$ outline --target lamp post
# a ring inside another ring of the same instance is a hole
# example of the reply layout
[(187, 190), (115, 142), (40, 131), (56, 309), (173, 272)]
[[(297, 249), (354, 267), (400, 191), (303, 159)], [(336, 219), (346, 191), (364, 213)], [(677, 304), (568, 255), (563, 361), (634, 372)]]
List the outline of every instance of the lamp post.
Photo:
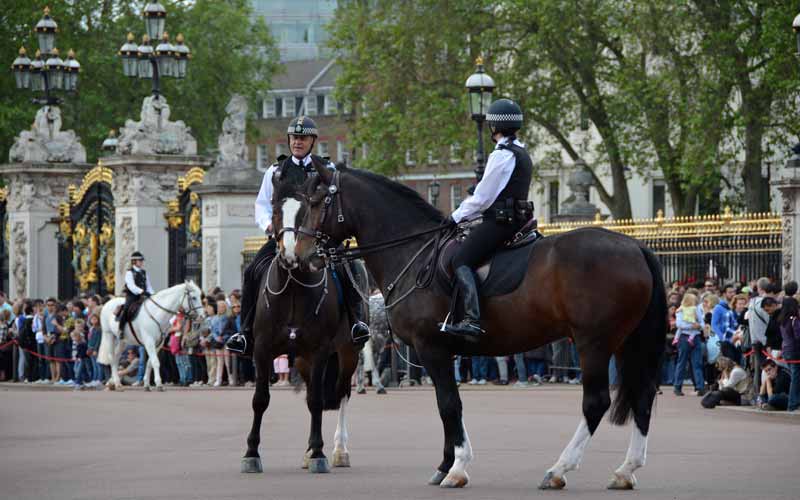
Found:
[(70, 48), (66, 62), (61, 58), (55, 44), (56, 33), (58, 29), (57, 24), (51, 17), (49, 8), (45, 7), (43, 16), (35, 26), (34, 31), (37, 36), (39, 47), (34, 56), (33, 60), (29, 59), (25, 47), (20, 47), (18, 57), (12, 62), (12, 69), (17, 87), (21, 89), (30, 89), (35, 92), (44, 92), (44, 98), (34, 98), (31, 102), (44, 105), (58, 105), (61, 100), (50, 93), (55, 90), (75, 91), (77, 88), (80, 63), (76, 60), (74, 51)]
[(465, 85), (469, 93), (469, 110), (472, 118), (477, 124), (478, 141), (477, 152), (477, 164), (475, 170), (476, 178), (479, 183), (482, 178), (485, 167), (485, 159), (482, 136), (483, 126), (488, 109), (492, 99), (492, 93), (495, 87), (494, 81), (489, 75), (484, 72), (483, 61), (482, 57), (478, 57), (475, 62), (476, 66), (476, 72), (469, 76)]
[(166, 9), (156, 1), (150, 1), (145, 7), (143, 14), (145, 21), (146, 33), (142, 37), (141, 45), (136, 46), (134, 33), (128, 33), (126, 42), (119, 50), (118, 54), (122, 59), (124, 75), (133, 78), (152, 79), (152, 94), (156, 96), (160, 95), (160, 77), (167, 76), (181, 79), (186, 77), (187, 63), (191, 56), (190, 50), (184, 43), (184, 37), (180, 32), (176, 38), (177, 45), (171, 44), (169, 34), (165, 31)]
[(440, 184), (438, 180), (434, 178), (434, 180), (430, 183), (428, 187), (429, 193), (429, 198), (433, 206), (438, 208), (438, 201), (440, 194)]

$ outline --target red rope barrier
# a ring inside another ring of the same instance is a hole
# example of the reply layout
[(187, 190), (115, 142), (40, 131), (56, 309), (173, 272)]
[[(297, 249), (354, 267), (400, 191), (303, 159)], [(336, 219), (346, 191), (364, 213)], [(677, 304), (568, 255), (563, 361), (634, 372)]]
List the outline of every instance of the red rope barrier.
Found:
[[(800, 364), (800, 360), (787, 360), (781, 357), (775, 357), (770, 354), (767, 350), (762, 350), (762, 353), (765, 357), (774, 361), (789, 364)], [(755, 353), (755, 349), (752, 349), (748, 352), (743, 354), (744, 357), (749, 357)]]

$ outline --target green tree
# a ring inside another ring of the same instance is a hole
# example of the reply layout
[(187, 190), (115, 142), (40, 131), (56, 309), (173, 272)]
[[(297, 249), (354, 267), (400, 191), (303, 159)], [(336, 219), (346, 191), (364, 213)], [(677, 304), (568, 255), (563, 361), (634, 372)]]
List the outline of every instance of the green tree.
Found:
[[(140, 12), (146, 2), (138, 0), (26, 1), (18, 0), (0, 12), (0, 38), (10, 42), (0, 45), (0, 60), (13, 61), (20, 46), (24, 45), (32, 55), (38, 45), (32, 31), (46, 4), (50, 6), (51, 14), (60, 27), (56, 42), (62, 52), (73, 47), (82, 66), (77, 94), (66, 97), (62, 106), (64, 128), (74, 129), (81, 138), (91, 162), (100, 154), (100, 145), (110, 130), (120, 128), (126, 119), (138, 119), (142, 99), (151, 92), (151, 80), (129, 79), (124, 77), (117, 52), (128, 32), (133, 32), (139, 41), (146, 28)], [(255, 19), (248, 0), (224, 0), (162, 1), (168, 12), (166, 30), (174, 35), (181, 31), (193, 53), (185, 80), (162, 79), (162, 91), (172, 108), (172, 118), (184, 120), (192, 129), (202, 154), (216, 149), (216, 138), (225, 115), (224, 109), (232, 93), (239, 93), (254, 99), (269, 88), (270, 78), (278, 69), (278, 58), (274, 43), (262, 19)], [(2, 71), (0, 78), (0, 153), (6, 155), (16, 135), (33, 121), (37, 107), (29, 103), (30, 91), (16, 90), (11, 71)]]
[(427, 163), (429, 158), (451, 159), (450, 145), (461, 145), (455, 156), (467, 159), (474, 143), (474, 124), (468, 119), (465, 83), (467, 77), (474, 69), (473, 62), (479, 53), (479, 47), (468, 42), (469, 37), (476, 39), (489, 18), (480, 10), (488, 1), (468, 2), (461, 0), (423, 0), (415, 2), (379, 1), (341, 2), (332, 25), (331, 43), (337, 54), (342, 71), (337, 81), (337, 100), (353, 105), (353, 130), (351, 139), (356, 150), (362, 145), (368, 145), (368, 156), (355, 161), (361, 166), (391, 175), (406, 165), (406, 152), (414, 162)]
[(742, 179), (744, 186), (745, 206), (749, 212), (769, 211), (769, 188), (767, 179), (761, 174), (766, 152), (770, 148), (786, 148), (789, 137), (796, 137), (798, 83), (797, 62), (795, 55), (794, 37), (790, 30), (791, 23), (798, 10), (797, 2), (788, 1), (740, 0), (694, 0), (692, 4), (696, 10), (699, 29), (708, 46), (713, 49), (715, 56), (712, 60), (715, 70), (734, 83), (737, 93), (729, 111), (734, 121), (731, 137), (732, 148), (743, 151)]

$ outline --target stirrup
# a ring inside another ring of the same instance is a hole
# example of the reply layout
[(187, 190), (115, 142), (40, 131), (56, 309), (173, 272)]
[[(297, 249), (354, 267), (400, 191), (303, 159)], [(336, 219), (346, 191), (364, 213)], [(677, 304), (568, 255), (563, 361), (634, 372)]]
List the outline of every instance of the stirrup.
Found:
[(246, 336), (241, 333), (236, 333), (230, 337), (224, 346), (226, 350), (240, 354), (244, 354), (246, 350), (247, 346), (247, 340)]
[(362, 321), (358, 321), (353, 324), (351, 331), (351, 337), (354, 344), (364, 343), (371, 337), (371, 333), (368, 325)]
[(442, 331), (448, 334), (474, 338), (484, 335), (486, 333), (477, 322), (464, 319), (460, 323), (449, 325), (445, 324), (441, 325), (441, 331)]

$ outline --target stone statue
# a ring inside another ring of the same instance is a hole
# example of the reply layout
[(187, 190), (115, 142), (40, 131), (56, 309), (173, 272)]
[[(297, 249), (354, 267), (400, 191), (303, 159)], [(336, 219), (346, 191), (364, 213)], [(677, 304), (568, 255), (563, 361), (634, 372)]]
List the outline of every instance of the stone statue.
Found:
[(14, 259), (12, 263), (12, 271), (17, 297), (26, 297), (27, 293), (27, 239), (27, 235), (23, 222), (16, 222), (13, 227), (11, 237), (14, 247)]
[(170, 108), (165, 98), (159, 94), (155, 96), (149, 96), (144, 99), (140, 116), (140, 121), (127, 120), (124, 127), (120, 131), (117, 148), (117, 153), (122, 155), (141, 154), (170, 154), (193, 155), (197, 154), (197, 144), (195, 139), (191, 136), (190, 129), (183, 121), (170, 122)]
[(246, 99), (242, 95), (234, 94), (225, 109), (228, 116), (223, 120), (222, 131), (218, 139), (219, 153), (216, 164), (222, 167), (245, 168), (249, 167), (247, 160), (247, 152), (246, 139), (245, 135), (248, 106)]
[(246, 141), (246, 121), (248, 110), (247, 100), (243, 96), (234, 94), (226, 107), (227, 117), (223, 120), (222, 131), (218, 139), (219, 153), (213, 168), (206, 173), (204, 180), (204, 185), (217, 186), (247, 186), (260, 185), (261, 175), (248, 160)]
[(10, 150), (9, 158), (11, 163), (27, 162), (86, 163), (86, 152), (73, 130), (61, 131), (62, 122), (60, 108), (56, 106), (44, 106), (38, 110), (34, 122), (30, 131), (23, 131), (16, 139)]

